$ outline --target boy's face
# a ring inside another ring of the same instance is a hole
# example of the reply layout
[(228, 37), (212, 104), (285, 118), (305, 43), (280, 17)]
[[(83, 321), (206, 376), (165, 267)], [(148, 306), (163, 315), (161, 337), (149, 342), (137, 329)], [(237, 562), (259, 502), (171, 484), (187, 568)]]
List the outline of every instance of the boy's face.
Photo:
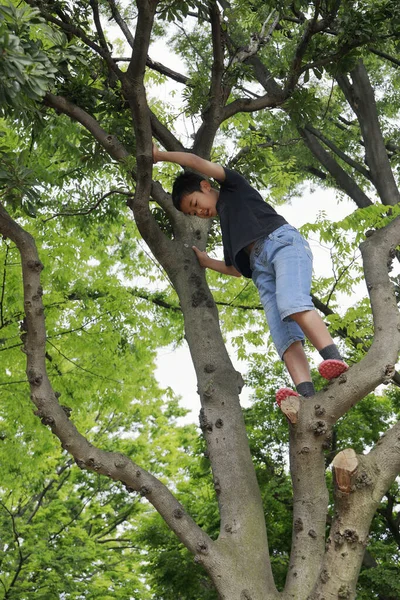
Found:
[(217, 204), (219, 193), (217, 190), (213, 189), (208, 181), (204, 180), (200, 184), (201, 191), (196, 191), (187, 195), (182, 198), (180, 207), (182, 212), (186, 214), (203, 218), (211, 218), (217, 216), (216, 204)]

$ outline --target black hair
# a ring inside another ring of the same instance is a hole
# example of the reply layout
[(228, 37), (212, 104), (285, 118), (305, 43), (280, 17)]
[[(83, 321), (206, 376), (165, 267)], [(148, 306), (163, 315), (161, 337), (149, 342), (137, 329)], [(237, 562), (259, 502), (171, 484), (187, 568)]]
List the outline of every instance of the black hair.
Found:
[(177, 210), (181, 210), (181, 203), (183, 198), (187, 195), (192, 193), (196, 191), (201, 191), (201, 182), (205, 180), (205, 177), (192, 172), (184, 172), (177, 176), (174, 182), (172, 192), (172, 198), (174, 206)]

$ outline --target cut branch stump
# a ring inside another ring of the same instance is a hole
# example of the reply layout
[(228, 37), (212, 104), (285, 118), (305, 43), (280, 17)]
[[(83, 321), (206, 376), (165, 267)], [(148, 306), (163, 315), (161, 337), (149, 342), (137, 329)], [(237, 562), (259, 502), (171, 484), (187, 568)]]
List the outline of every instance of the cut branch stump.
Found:
[(334, 475), (337, 486), (341, 492), (348, 494), (351, 492), (352, 488), (358, 468), (358, 461), (356, 453), (351, 447), (338, 453), (335, 457), (332, 464), (333, 465)]

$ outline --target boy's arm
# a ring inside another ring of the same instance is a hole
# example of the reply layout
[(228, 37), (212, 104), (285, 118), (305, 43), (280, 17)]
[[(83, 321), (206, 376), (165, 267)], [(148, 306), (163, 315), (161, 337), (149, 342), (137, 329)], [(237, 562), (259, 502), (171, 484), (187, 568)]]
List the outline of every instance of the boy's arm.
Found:
[(209, 257), (207, 253), (200, 251), (196, 246), (192, 246), (193, 249), (198, 259), (200, 266), (206, 268), (210, 268), (215, 271), (220, 273), (237, 277), (241, 277), (241, 273), (233, 266), (227, 266), (224, 261), (219, 260)]
[(178, 164), (183, 167), (188, 167), (206, 176), (217, 180), (221, 182), (225, 180), (225, 171), (221, 165), (206, 160), (192, 153), (161, 151), (153, 144), (153, 159), (154, 163), (162, 161), (170, 162)]

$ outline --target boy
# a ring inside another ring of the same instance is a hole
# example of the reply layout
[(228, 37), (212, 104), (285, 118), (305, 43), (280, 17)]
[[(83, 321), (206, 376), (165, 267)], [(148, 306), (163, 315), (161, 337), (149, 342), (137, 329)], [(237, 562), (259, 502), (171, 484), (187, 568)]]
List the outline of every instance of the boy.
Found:
[[(283, 387), (275, 393), (279, 405), (287, 396), (299, 396), (310, 397), (315, 394), (308, 363), (303, 347), (305, 335), (319, 352), (324, 360), (319, 367), (320, 374), (327, 379), (333, 379), (348, 369), (330, 335), (322, 319), (315, 309), (310, 296), (312, 272), (312, 253), (306, 240), (274, 210), (246, 180), (236, 172), (186, 152), (164, 152), (153, 146), (153, 163), (160, 161), (172, 162), (199, 172), (205, 177), (186, 171), (178, 176), (174, 182), (172, 196), (174, 207), (186, 214), (205, 218), (220, 217), (225, 261), (215, 260), (194, 246), (194, 250), (201, 266), (225, 274), (252, 278), (258, 290), (266, 315), (271, 335), (279, 355), (283, 359), (298, 392)], [(215, 179), (220, 185), (220, 190), (213, 189), (206, 177)]]

